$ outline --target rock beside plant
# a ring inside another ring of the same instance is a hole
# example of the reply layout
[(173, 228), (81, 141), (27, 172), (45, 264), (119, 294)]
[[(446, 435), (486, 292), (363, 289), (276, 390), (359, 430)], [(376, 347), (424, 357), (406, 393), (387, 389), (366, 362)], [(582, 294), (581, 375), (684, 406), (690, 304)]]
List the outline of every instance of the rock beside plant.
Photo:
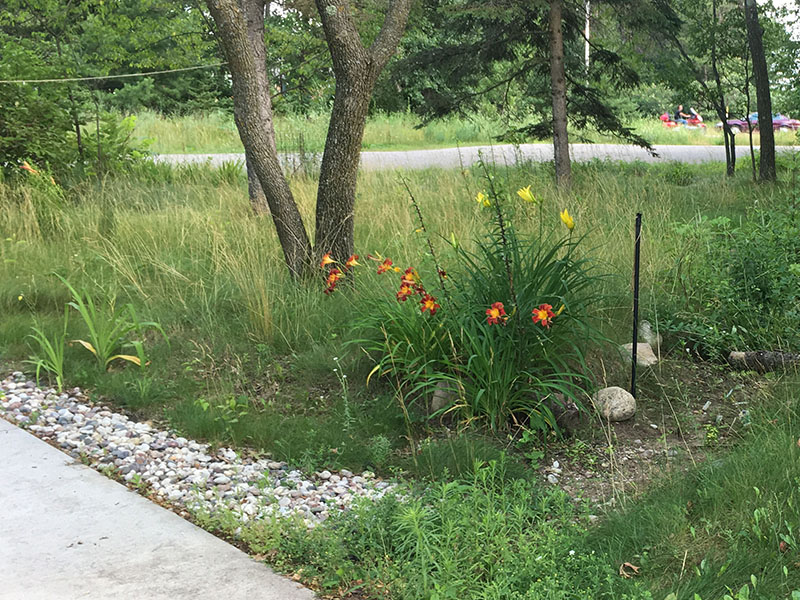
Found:
[(628, 391), (616, 386), (600, 389), (593, 397), (594, 404), (601, 416), (610, 421), (615, 422), (624, 421), (634, 416), (636, 412), (636, 400)]
[(455, 388), (455, 384), (453, 382), (445, 381), (439, 381), (436, 385), (433, 392), (430, 405), (432, 414), (437, 412), (453, 404), (458, 398)]
[[(639, 342), (637, 345), (637, 366), (648, 367), (653, 366), (659, 362), (650, 344), (645, 342)], [(631, 361), (633, 347), (631, 342), (620, 346), (620, 351), (624, 358), (629, 362)]]

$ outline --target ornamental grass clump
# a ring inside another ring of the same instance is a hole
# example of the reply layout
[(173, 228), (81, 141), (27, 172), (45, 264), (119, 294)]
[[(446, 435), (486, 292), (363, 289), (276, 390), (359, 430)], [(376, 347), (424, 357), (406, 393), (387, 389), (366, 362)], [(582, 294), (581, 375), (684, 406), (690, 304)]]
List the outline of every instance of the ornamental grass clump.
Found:
[[(574, 235), (575, 221), (565, 209), (560, 215), (564, 225), (559, 234), (519, 235), (510, 217), (515, 209), (494, 188), (490, 177), (489, 189), (476, 196), (477, 207), (489, 217), (489, 230), (469, 251), (452, 238), (441, 258), (454, 266), (445, 271), (428, 235), (428, 251), (420, 266), (396, 266), (390, 258), (367, 256), (378, 263), (374, 276), (400, 275), (391, 293), (371, 278), (360, 290), (358, 326), (363, 335), (353, 342), (377, 361), (370, 376), (388, 377), (405, 399), (416, 401), (431, 396), (434, 390), (450, 399), (436, 414), (453, 413), (465, 422), (480, 422), (495, 430), (515, 424), (538, 430), (558, 429), (552, 408), (572, 400), (580, 407), (590, 375), (584, 358), (592, 341), (600, 338), (590, 322), (587, 309), (593, 301), (593, 284), (598, 277), (589, 260), (578, 251), (582, 238)], [(428, 234), (418, 204), (410, 194), (422, 234)], [(527, 203), (536, 203), (529, 187), (516, 192)]]

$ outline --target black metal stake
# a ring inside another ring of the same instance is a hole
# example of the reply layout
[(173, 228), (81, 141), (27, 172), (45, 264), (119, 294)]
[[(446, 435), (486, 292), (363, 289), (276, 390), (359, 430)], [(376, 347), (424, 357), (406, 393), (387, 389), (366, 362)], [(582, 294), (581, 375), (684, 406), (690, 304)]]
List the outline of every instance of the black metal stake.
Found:
[(641, 228), (642, 218), (642, 213), (637, 213), (635, 223), (635, 253), (634, 257), (633, 304), (632, 364), (631, 371), (631, 395), (636, 399), (636, 371), (637, 367), (638, 331), (639, 288), (640, 254)]

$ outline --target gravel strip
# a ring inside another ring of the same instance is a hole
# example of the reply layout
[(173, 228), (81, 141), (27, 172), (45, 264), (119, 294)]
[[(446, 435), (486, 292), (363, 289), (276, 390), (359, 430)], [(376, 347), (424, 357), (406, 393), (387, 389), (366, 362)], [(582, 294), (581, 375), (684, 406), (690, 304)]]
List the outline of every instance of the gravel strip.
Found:
[(244, 523), (254, 519), (276, 517), (301, 517), (310, 528), (326, 520), (331, 513), (347, 509), (358, 498), (378, 499), (395, 489), (395, 485), (377, 479), (370, 471), (357, 475), (344, 469), (334, 473), (324, 471), (310, 475), (289, 468), (287, 464), (266, 459), (252, 460), (241, 456), (228, 447), (213, 451), (209, 445), (186, 439), (168, 431), (159, 430), (147, 423), (138, 423), (101, 405), (93, 404), (78, 387), (58, 395), (53, 389), (40, 389), (21, 372), (15, 372), (0, 383), (0, 416), (101, 471), (111, 469), (132, 486), (146, 486), (162, 501), (194, 511), (214, 514), (221, 510), (231, 511)]

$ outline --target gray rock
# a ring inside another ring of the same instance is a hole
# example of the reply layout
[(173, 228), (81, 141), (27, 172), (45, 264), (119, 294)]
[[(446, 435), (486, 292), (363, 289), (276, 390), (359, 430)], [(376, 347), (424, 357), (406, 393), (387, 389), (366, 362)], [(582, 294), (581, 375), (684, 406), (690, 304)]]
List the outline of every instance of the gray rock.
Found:
[[(642, 343), (637, 343), (637, 365), (644, 367), (651, 367), (658, 363), (658, 359), (650, 345), (646, 342)], [(629, 363), (631, 359), (633, 346), (631, 342), (620, 346), (620, 351), (624, 359)]]
[(636, 411), (636, 401), (628, 391), (616, 386), (600, 389), (594, 396), (593, 400), (595, 407), (602, 416), (610, 421), (615, 422), (623, 421), (632, 418)]
[(438, 381), (435, 387), (431, 399), (431, 412), (435, 413), (454, 403), (458, 398), (455, 387), (455, 383), (447, 381)]

